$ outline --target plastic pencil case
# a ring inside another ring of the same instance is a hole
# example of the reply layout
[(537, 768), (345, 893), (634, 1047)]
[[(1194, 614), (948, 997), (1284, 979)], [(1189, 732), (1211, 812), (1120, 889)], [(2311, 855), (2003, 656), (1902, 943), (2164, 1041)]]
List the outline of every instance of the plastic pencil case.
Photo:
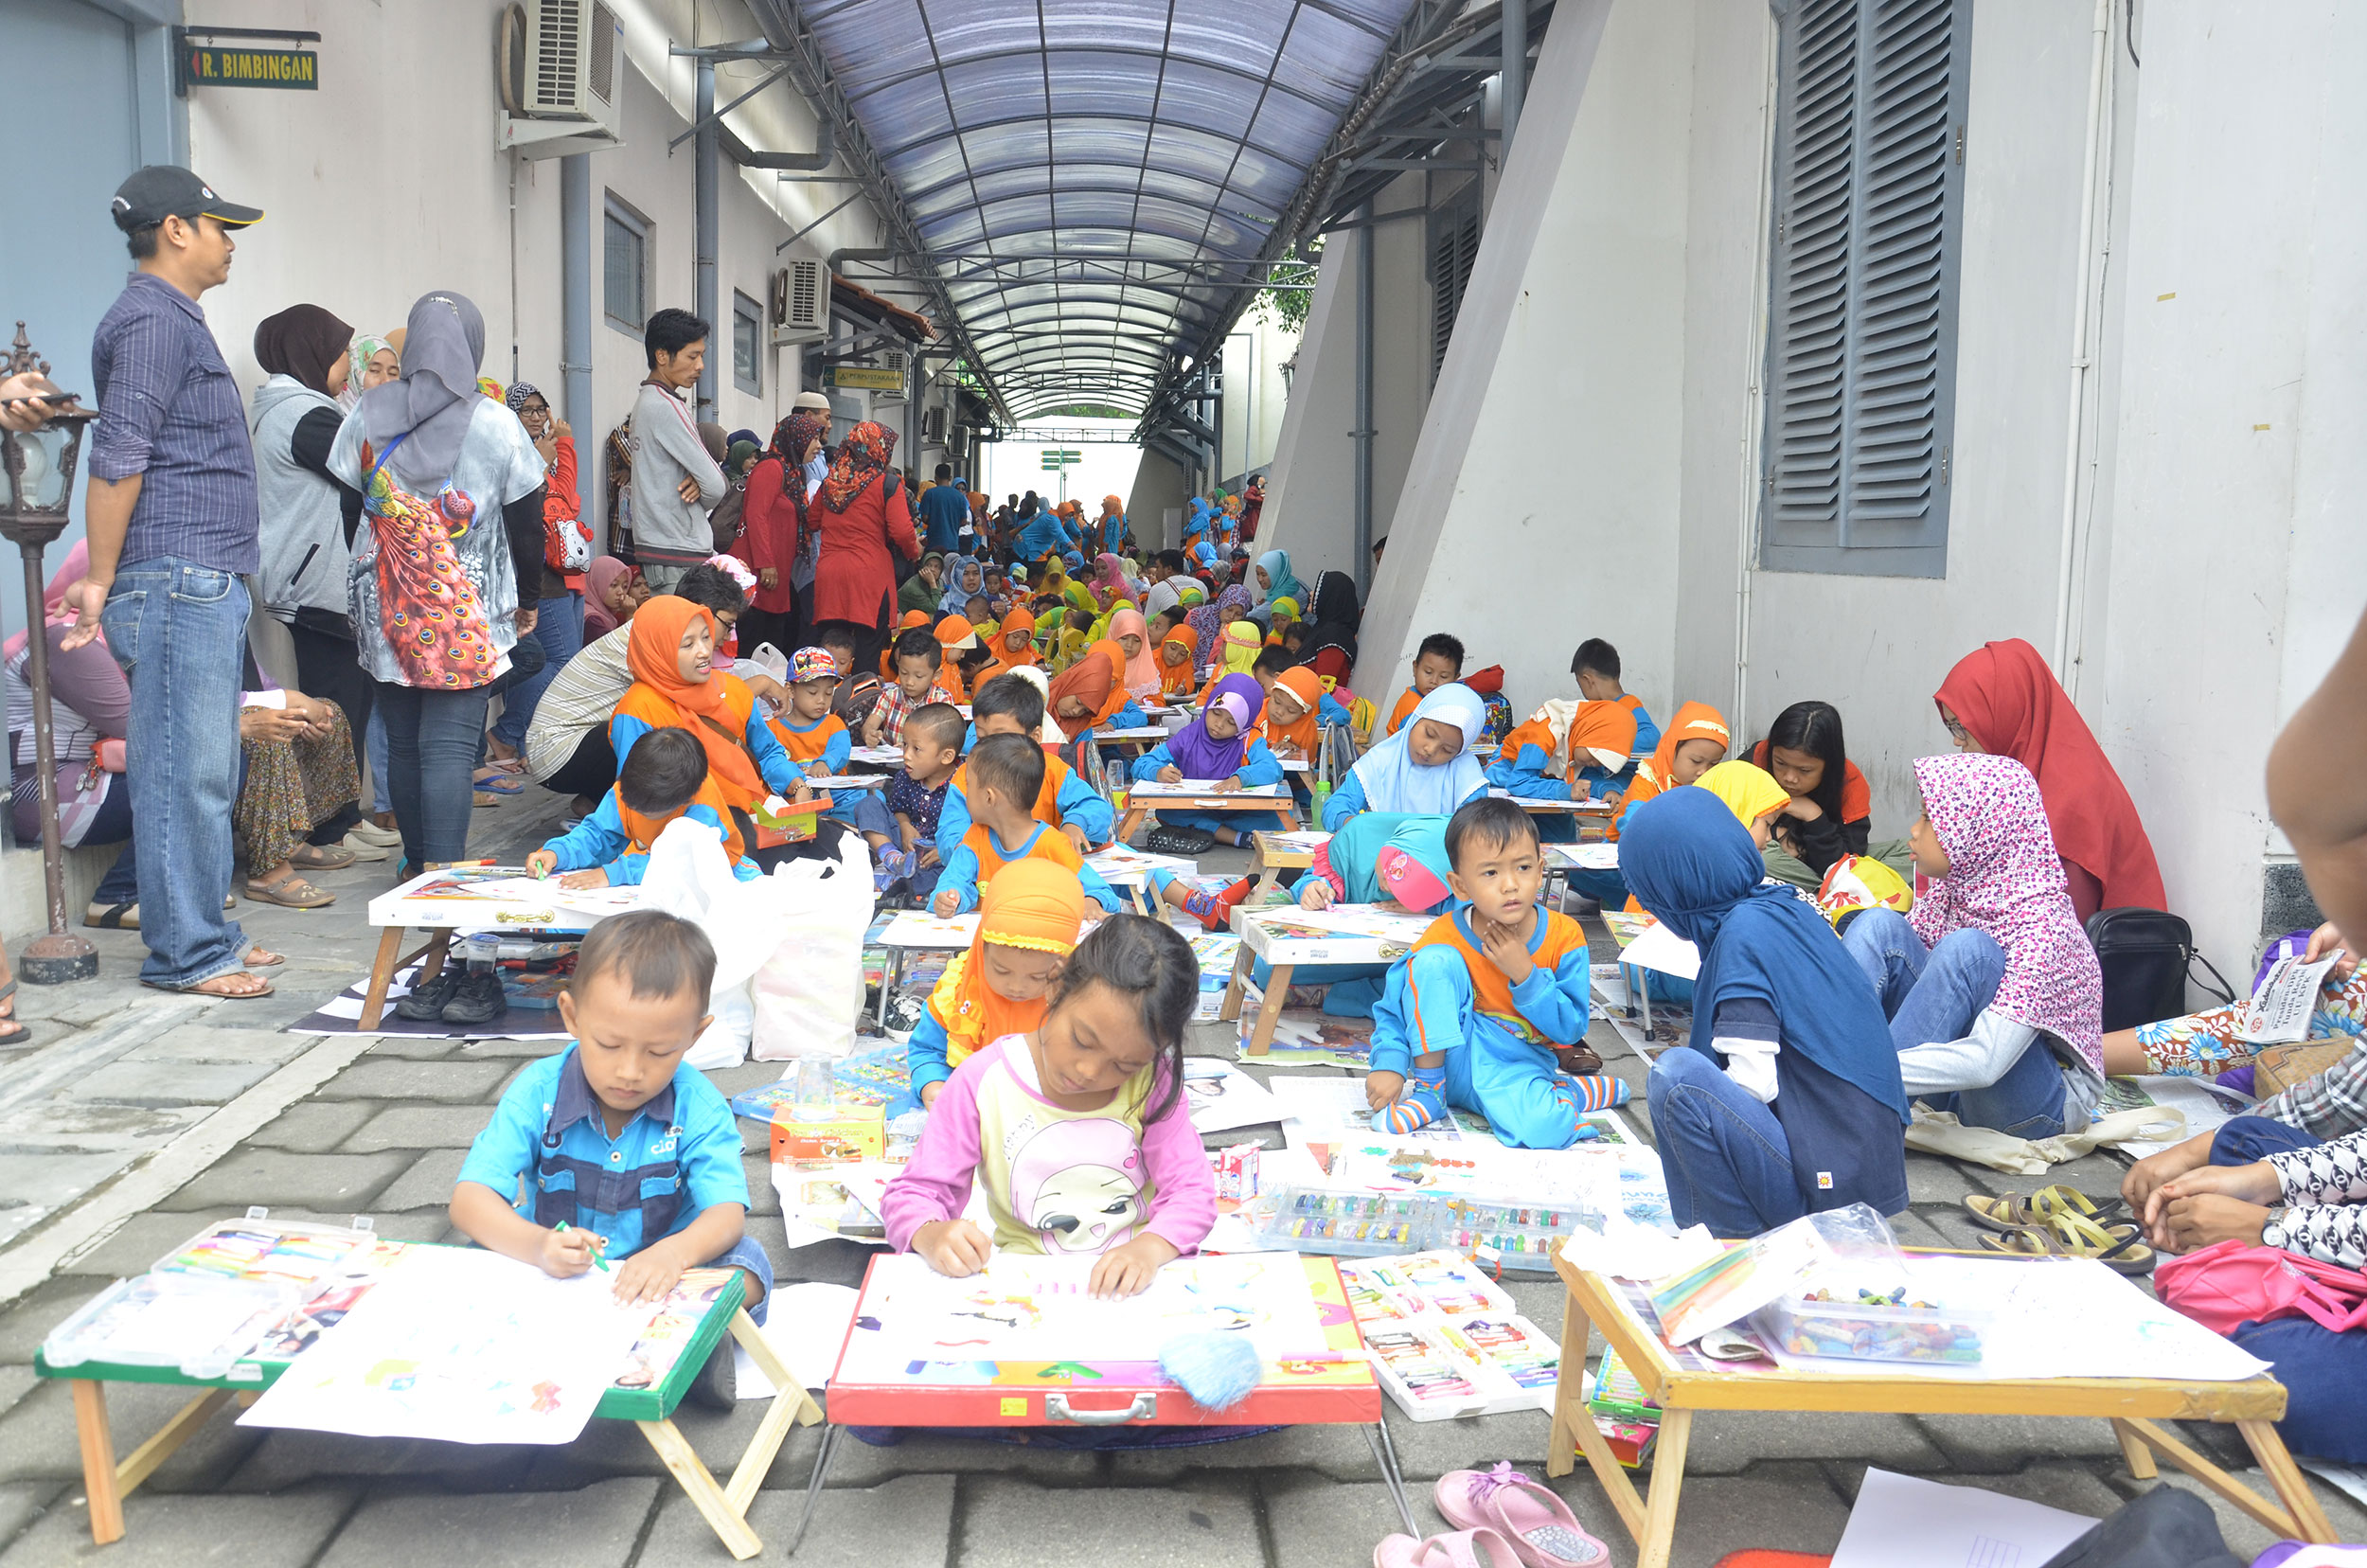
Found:
[(357, 1217), (353, 1225), (271, 1222), (266, 1208), (251, 1208), (243, 1219), (220, 1221), (210, 1224), (152, 1264), (151, 1271), (291, 1286), (309, 1297), (377, 1239), (368, 1219)]
[(1753, 1325), (1792, 1355), (1841, 1360), (1913, 1363), (1977, 1363), (1993, 1314), (1984, 1310), (1950, 1310), (1943, 1308), (1869, 1303), (1853, 1299), (1816, 1300), (1787, 1295), (1754, 1314)]
[(187, 1377), (202, 1380), (224, 1379), (273, 1326), (302, 1303), (304, 1292), (284, 1283), (239, 1280), (193, 1274), (147, 1274), (112, 1284), (51, 1332), (42, 1345), (44, 1359), (53, 1367), (67, 1368), (88, 1362), (148, 1366), (175, 1366)]

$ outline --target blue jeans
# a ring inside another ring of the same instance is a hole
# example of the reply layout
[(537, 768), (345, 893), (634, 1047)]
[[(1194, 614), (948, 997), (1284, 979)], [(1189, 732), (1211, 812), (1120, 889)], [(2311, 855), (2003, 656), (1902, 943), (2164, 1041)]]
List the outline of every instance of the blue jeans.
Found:
[(411, 871), (464, 858), (473, 799), (473, 772), (480, 751), (488, 699), (484, 690), (432, 690), (383, 682), (378, 685), (376, 709), (385, 716), (388, 749), (387, 785), (401, 837), (404, 865)]
[(140, 972), (143, 982), (170, 989), (186, 988), (239, 970), (251, 943), (222, 908), (233, 876), (232, 813), (238, 792), (241, 753), (238, 728), (249, 594), (236, 575), (163, 556), (121, 566), (100, 620), (112, 653), (126, 673), (131, 695), (125, 783), (138, 828), (134, 840), (137, 883), (142, 890), (141, 935), (149, 952)]
[[(1993, 999), (2006, 968), (2003, 950), (1986, 933), (1966, 928), (1948, 934), (1935, 948), (1926, 949), (1904, 915), (1878, 907), (1858, 915), (1842, 937), (1844, 948), (1858, 960), (1889, 1017), (1894, 1048), (1903, 1052), (1927, 1043), (1962, 1040)], [(2036, 1040), (1992, 1085), (1944, 1094), (1916, 1096), (1935, 1110), (1953, 1113), (1965, 1126), (1988, 1128), (2033, 1140), (2062, 1133), (2066, 1106), (2061, 1070), (2041, 1040)]]
[(1771, 1110), (1734, 1083), (1711, 1056), (1686, 1045), (1663, 1052), (1650, 1070), (1646, 1089), (1650, 1117), (1664, 1167), (1673, 1218), (1681, 1228), (1700, 1222), (1721, 1238), (1747, 1238), (1806, 1214), (1798, 1193), (1787, 1134)]
[(383, 709), (373, 700), (366, 733), (365, 748), (371, 775), (372, 812), (376, 814), (392, 813), (393, 806), (389, 784), (388, 745)]
[(2262, 1116), (2245, 1115), (2231, 1118), (2216, 1131), (2209, 1158), (2210, 1165), (2234, 1167), (2260, 1162), (2272, 1153), (2290, 1152), (2321, 1147), (2324, 1141), (2301, 1129)]
[(491, 728), (493, 737), (514, 751), (522, 750), (525, 737), (541, 695), (563, 666), (579, 651), (582, 642), (582, 603), (580, 595), (571, 592), (558, 597), (539, 598), (534, 635), (547, 657), (543, 668), (511, 687), (506, 692), (504, 713)]

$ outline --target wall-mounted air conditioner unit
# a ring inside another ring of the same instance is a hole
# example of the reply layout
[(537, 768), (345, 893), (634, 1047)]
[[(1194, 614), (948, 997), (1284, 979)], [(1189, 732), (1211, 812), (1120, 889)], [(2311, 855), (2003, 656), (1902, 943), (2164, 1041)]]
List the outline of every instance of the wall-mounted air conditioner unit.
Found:
[(942, 443), (945, 437), (946, 411), (941, 407), (934, 407), (925, 410), (922, 415), (921, 433), (924, 442)]
[(620, 22), (605, 0), (518, 0), (497, 12), (495, 61), (501, 111), (497, 118), (497, 146), (536, 159), (620, 146), (623, 47)]
[(908, 356), (903, 350), (882, 350), (878, 357), (879, 366), (895, 374), (900, 379), (907, 378), (909, 370)]
[(826, 264), (820, 259), (793, 260), (773, 275), (769, 315), (772, 345), (778, 347), (822, 340), (827, 337), (830, 282)]

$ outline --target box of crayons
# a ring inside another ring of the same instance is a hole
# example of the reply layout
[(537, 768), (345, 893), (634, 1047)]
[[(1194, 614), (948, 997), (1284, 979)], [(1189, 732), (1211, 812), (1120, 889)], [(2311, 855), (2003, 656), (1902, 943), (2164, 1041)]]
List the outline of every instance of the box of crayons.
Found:
[(1610, 1449), (1625, 1469), (1639, 1469), (1648, 1457), (1657, 1437), (1661, 1410), (1617, 1355), (1616, 1350), (1607, 1346), (1594, 1373), (1587, 1405)]
[(1259, 1242), (1279, 1249), (1349, 1256), (1367, 1256), (1443, 1248), (1474, 1258), (1499, 1272), (1552, 1273), (1554, 1251), (1583, 1221), (1580, 1210), (1436, 1194), (1396, 1194), (1286, 1185), (1277, 1192), (1272, 1212), (1259, 1222)]

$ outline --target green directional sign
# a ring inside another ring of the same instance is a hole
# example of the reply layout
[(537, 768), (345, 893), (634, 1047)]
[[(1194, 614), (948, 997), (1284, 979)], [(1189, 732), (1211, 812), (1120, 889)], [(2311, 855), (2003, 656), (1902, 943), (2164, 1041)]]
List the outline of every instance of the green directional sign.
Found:
[(1058, 472), (1081, 463), (1082, 454), (1076, 450), (1046, 449), (1041, 454), (1041, 469), (1046, 472)]

